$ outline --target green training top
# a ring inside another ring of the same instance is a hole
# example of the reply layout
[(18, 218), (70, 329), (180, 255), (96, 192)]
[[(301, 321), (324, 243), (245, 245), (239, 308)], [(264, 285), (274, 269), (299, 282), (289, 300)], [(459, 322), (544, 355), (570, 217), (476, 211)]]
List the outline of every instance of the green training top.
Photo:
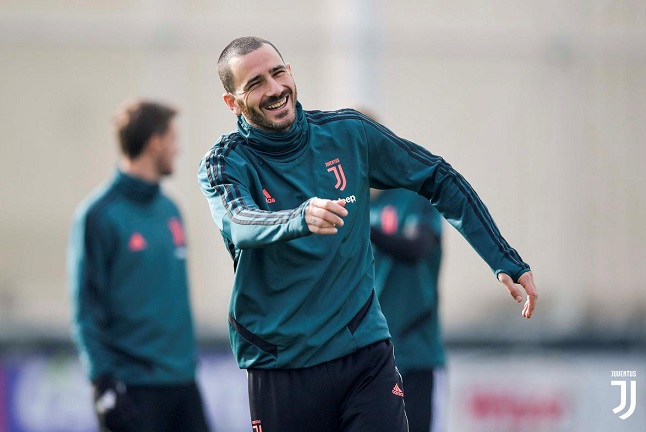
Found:
[[(240, 368), (297, 368), (315, 365), (344, 356), (370, 344), (390, 337), (386, 321), (374, 296), (373, 254), (370, 243), (369, 190), (371, 186), (382, 189), (402, 187), (415, 191), (430, 200), (449, 222), (457, 228), (496, 273), (503, 271), (515, 280), (529, 268), (501, 236), (487, 209), (467, 182), (448, 164), (422, 147), (398, 137), (385, 127), (354, 110), (348, 109), (332, 112), (306, 111), (297, 103), (297, 119), (288, 132), (267, 132), (253, 128), (239, 115), (237, 131), (221, 136), (201, 161), (198, 173), (199, 184), (208, 201), (215, 222), (234, 261), (235, 275), (229, 310), (230, 342)], [(304, 211), (312, 197), (345, 200), (349, 214), (335, 236), (311, 235), (304, 219)]]
[(180, 213), (174, 203), (160, 191), (159, 185), (148, 183), (118, 171), (113, 181), (96, 192), (78, 207), (73, 223), (68, 252), (68, 272), (73, 311), (74, 338), (91, 381), (104, 376), (111, 376), (127, 384), (178, 384), (193, 381), (195, 374), (197, 350), (189, 302), (186, 266), (186, 246)]

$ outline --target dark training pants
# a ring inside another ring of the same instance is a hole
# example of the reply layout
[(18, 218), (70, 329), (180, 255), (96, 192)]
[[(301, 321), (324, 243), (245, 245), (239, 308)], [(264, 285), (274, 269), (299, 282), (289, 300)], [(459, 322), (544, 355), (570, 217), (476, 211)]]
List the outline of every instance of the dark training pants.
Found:
[[(129, 425), (129, 430), (135, 432), (208, 432), (209, 428), (203, 408), (201, 396), (197, 386), (194, 382), (184, 385), (132, 385), (127, 387), (127, 393), (136, 411), (137, 417), (133, 424)], [(104, 432), (109, 430), (100, 424), (100, 430)]]
[(427, 369), (425, 370), (414, 370), (402, 375), (405, 385), (405, 395), (406, 411), (409, 422), (409, 428), (410, 432), (431, 432), (433, 421), (434, 373), (433, 369)]
[(404, 409), (402, 380), (395, 366), (392, 343), (386, 340), (367, 346), (347, 356), (313, 367), (297, 369), (248, 369), (248, 379), (252, 432), (408, 432), (408, 425)]

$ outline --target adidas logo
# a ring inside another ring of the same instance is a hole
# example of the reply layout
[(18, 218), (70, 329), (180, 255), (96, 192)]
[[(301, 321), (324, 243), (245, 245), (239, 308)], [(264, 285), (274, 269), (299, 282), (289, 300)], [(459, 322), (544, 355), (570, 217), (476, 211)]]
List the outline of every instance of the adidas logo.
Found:
[(275, 198), (272, 197), (266, 189), (263, 189), (263, 193), (266, 199), (266, 202), (270, 204), (274, 203), (276, 202)]
[(402, 397), (404, 397), (404, 393), (403, 392), (397, 384), (397, 382), (391, 391), (394, 395)]
[(147, 248), (147, 243), (144, 237), (138, 232), (134, 232), (131, 236), (128, 242), (128, 247), (131, 252), (137, 252), (142, 251)]

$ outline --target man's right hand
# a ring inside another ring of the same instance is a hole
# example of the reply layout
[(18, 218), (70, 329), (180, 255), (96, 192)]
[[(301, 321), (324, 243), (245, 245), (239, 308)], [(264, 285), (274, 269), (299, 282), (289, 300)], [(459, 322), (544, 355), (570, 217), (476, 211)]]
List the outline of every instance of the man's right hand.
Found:
[(331, 200), (327, 199), (313, 198), (309, 203), (305, 210), (305, 220), (308, 227), (312, 233), (325, 235), (336, 234), (338, 231), (337, 227), (343, 226), (344, 222), (342, 218), (348, 215), (348, 211), (345, 207), (346, 202), (343, 200)]
[(117, 381), (110, 377), (97, 379), (93, 382), (94, 396), (94, 406), (100, 421), (110, 432), (133, 432), (137, 430), (136, 422), (137, 418), (135, 406), (126, 391), (126, 386), (122, 383)]

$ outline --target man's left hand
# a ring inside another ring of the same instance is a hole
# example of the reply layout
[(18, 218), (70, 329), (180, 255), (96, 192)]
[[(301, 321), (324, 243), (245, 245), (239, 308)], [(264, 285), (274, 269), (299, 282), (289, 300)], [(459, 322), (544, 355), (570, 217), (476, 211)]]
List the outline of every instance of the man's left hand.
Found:
[[(536, 288), (534, 284), (532, 271), (528, 271), (520, 276), (518, 282), (525, 290), (527, 294), (527, 299), (522, 311), (522, 317), (531, 318), (535, 307), (538, 296)], [(520, 290), (514, 283), (511, 277), (504, 273), (499, 273), (498, 276), (499, 281), (504, 284), (512, 297), (519, 303), (522, 301), (522, 295)]]

